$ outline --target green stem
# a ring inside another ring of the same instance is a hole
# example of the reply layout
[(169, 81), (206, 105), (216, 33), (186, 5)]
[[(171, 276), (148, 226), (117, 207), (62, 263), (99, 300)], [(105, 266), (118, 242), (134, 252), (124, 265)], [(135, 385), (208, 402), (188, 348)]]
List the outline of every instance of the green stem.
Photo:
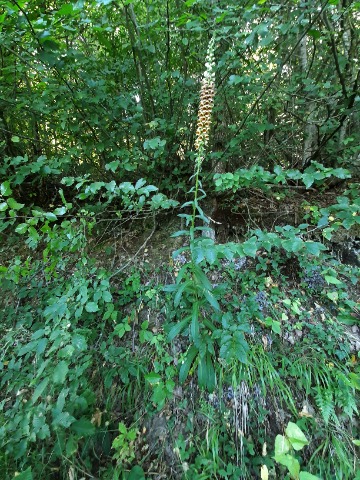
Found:
[(190, 244), (191, 254), (192, 252), (194, 247), (195, 233), (195, 222), (197, 206), (197, 202), (199, 185), (199, 179), (202, 161), (203, 161), (203, 152), (200, 150), (198, 154), (196, 159), (195, 176), (195, 185), (193, 205), (191, 225), (190, 232)]

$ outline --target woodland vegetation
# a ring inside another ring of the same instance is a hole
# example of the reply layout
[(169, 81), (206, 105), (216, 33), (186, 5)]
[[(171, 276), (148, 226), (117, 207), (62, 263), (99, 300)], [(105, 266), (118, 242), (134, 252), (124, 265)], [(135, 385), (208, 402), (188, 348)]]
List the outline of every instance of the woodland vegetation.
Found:
[(358, 281), (359, 265), (360, 70), (359, 65), (360, 1), (343, 0), (0, 0), (0, 478), (21, 480), (50, 479), (59, 480), (228, 479), (360, 480), (359, 456), (360, 322)]

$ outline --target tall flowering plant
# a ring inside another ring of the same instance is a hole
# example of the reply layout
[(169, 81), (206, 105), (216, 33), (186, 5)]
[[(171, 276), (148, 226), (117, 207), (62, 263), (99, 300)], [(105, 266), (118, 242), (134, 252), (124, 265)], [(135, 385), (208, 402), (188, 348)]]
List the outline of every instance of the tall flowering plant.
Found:
[[(204, 77), (201, 84), (200, 101), (198, 113), (197, 126), (195, 144), (196, 155), (195, 160), (195, 169), (194, 174), (195, 180), (194, 197), (191, 224), (191, 247), (193, 247), (194, 243), (195, 222), (197, 210), (199, 210), (198, 199), (200, 183), (200, 178), (201, 166), (204, 160), (207, 145), (209, 140), (209, 136), (211, 125), (211, 119), (214, 102), (215, 92), (215, 58), (214, 54), (215, 44), (215, 38), (213, 37), (209, 43), (206, 57)], [(202, 215), (202, 211), (200, 209), (200, 215)]]
[[(196, 153), (193, 180), (194, 184), (189, 193), (193, 193), (193, 200), (185, 203), (182, 207), (191, 207), (191, 213), (179, 215), (184, 218), (189, 229), (176, 232), (173, 236), (189, 236), (189, 245), (178, 250), (174, 255), (178, 270), (175, 284), (166, 286), (165, 290), (174, 294), (174, 304), (178, 320), (171, 328), (168, 335), (169, 340), (173, 340), (177, 336), (183, 332), (188, 332), (189, 340), (189, 345), (182, 362), (179, 374), (180, 381), (185, 381), (189, 373), (197, 366), (198, 382), (200, 386), (213, 390), (215, 386), (215, 372), (213, 359), (215, 354), (214, 338), (212, 334), (216, 329), (209, 319), (214, 310), (220, 313), (220, 306), (215, 296), (213, 287), (201, 266), (204, 259), (213, 262), (216, 256), (213, 240), (195, 234), (206, 227), (195, 226), (196, 217), (207, 222), (198, 201), (206, 196), (202, 188), (200, 179), (201, 167), (205, 157), (206, 148), (208, 143), (215, 92), (215, 63), (214, 54), (215, 42), (214, 37), (209, 44), (206, 59), (206, 67), (201, 86), (200, 100), (197, 124), (195, 147)], [(190, 258), (185, 254), (190, 252)]]
[(198, 385), (212, 391), (216, 384), (216, 375), (214, 365), (218, 356), (225, 361), (230, 361), (235, 358), (243, 363), (247, 363), (248, 344), (244, 335), (248, 331), (248, 325), (238, 317), (234, 323), (232, 314), (223, 314), (218, 300), (224, 296), (226, 285), (212, 285), (206, 274), (206, 264), (214, 265), (219, 259), (225, 258), (231, 260), (238, 255), (253, 249), (253, 239), (241, 246), (231, 242), (226, 244), (215, 244), (212, 238), (196, 234), (207, 228), (202, 226), (195, 226), (195, 220), (199, 218), (205, 225), (208, 221), (199, 203), (206, 195), (202, 188), (200, 177), (202, 164), (204, 160), (209, 137), (215, 92), (215, 65), (214, 54), (215, 42), (213, 38), (209, 44), (206, 59), (206, 69), (202, 82), (195, 145), (196, 151), (193, 180), (194, 184), (189, 193), (193, 193), (193, 199), (182, 206), (191, 208), (191, 213), (179, 215), (186, 220), (187, 229), (176, 232), (173, 236), (187, 236), (190, 244), (174, 252), (175, 263), (177, 267), (175, 284), (166, 286), (165, 290), (172, 293), (176, 320), (171, 326), (167, 336), (170, 341), (181, 334), (188, 336), (189, 342), (187, 350), (183, 356), (179, 372), (179, 379), (181, 383), (197, 369)]

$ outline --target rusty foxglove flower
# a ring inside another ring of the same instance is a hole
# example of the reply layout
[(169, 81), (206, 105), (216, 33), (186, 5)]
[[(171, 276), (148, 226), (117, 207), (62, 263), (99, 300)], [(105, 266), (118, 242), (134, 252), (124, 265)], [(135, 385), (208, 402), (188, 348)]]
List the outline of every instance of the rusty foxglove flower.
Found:
[(215, 65), (214, 52), (215, 43), (213, 37), (209, 44), (206, 59), (206, 68), (202, 82), (200, 97), (200, 102), (198, 116), (196, 136), (195, 145), (195, 149), (200, 152), (202, 152), (208, 143), (211, 124), (211, 116), (214, 102), (215, 90), (215, 76), (214, 67)]

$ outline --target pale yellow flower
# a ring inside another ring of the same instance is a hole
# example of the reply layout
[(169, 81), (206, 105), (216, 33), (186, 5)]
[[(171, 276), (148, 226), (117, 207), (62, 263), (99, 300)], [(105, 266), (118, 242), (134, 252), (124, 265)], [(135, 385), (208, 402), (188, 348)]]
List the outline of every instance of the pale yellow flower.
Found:
[(210, 41), (206, 58), (206, 68), (202, 82), (200, 97), (200, 102), (198, 114), (197, 128), (196, 132), (195, 149), (201, 152), (206, 146), (209, 140), (209, 135), (211, 124), (211, 118), (215, 94), (215, 75), (214, 68), (215, 64), (214, 55), (214, 51), (215, 43), (214, 38)]

